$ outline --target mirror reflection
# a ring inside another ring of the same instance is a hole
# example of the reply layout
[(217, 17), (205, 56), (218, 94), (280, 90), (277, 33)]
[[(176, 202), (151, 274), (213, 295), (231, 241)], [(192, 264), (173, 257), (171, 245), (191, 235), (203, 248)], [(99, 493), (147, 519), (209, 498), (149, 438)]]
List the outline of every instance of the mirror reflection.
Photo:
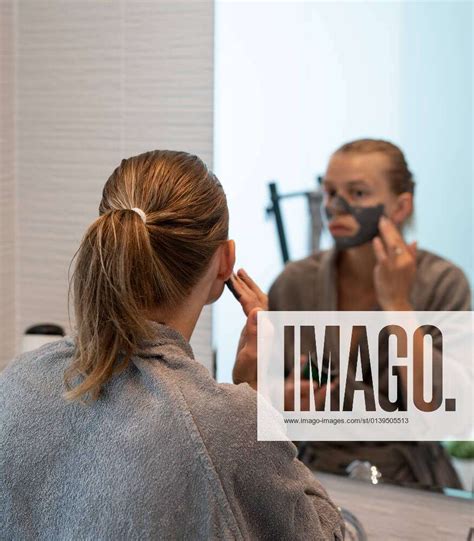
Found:
[[(458, 311), (470, 310), (471, 298), (469, 283), (461, 269), (443, 258), (404, 240), (403, 231), (413, 216), (415, 184), (403, 152), (396, 145), (383, 140), (361, 139), (344, 144), (333, 153), (320, 183), (326, 224), (334, 240), (334, 247), (327, 250), (317, 250), (307, 258), (287, 263), (284, 270), (276, 279), (269, 291), (269, 309), (280, 311)], [(313, 469), (379, 482), (379, 480), (421, 488), (441, 489), (445, 487), (462, 489), (463, 485), (449, 457), (449, 449), (438, 442), (308, 442), (300, 445), (300, 457)], [(319, 384), (309, 382), (309, 356), (316, 358), (314, 334), (301, 334), (301, 350), (309, 354), (302, 356), (301, 411), (310, 410), (310, 389), (320, 390), (319, 398), (322, 408), (325, 400), (324, 389), (340, 394), (338, 373), (322, 376)], [(288, 342), (286, 362), (285, 402), (294, 401), (294, 342)], [(379, 401), (390, 403), (388, 389), (389, 358), (387, 354), (378, 360), (386, 387), (379, 387)], [(400, 371), (400, 386), (404, 390), (396, 407), (403, 411), (406, 400), (407, 372)], [(436, 362), (440, 363), (442, 341), (440, 336), (433, 338)], [(442, 386), (442, 371), (435, 371), (433, 384), (436, 389)], [(423, 381), (415, 379), (414, 383), (422, 393)]]
[[(473, 128), (470, 119), (472, 66), (466, 45), (473, 35), (467, 5), (442, 3), (314, 3), (221, 5), (217, 11), (216, 58), (216, 173), (225, 180), (230, 191), (231, 234), (236, 240), (238, 260), (267, 294), (270, 310), (390, 311), (471, 310), (472, 273), (472, 172), (470, 161)], [(300, 442), (300, 457), (313, 469), (370, 480), (375, 467), (375, 477), (388, 483), (447, 492), (452, 488), (472, 492), (473, 466), (473, 442), (358, 442)], [(228, 328), (229, 316), (237, 334), (242, 319), (229, 296), (220, 300), (216, 310), (217, 374), (221, 381), (230, 381), (234, 343)], [(287, 355), (285, 398), (293, 399), (292, 355)], [(302, 383), (303, 400), (308, 401), (310, 382)], [(307, 359), (302, 359), (302, 374), (309, 374)], [(337, 393), (338, 377), (333, 373), (332, 391)], [(266, 25), (266, 40), (261, 40), (261, 26)]]

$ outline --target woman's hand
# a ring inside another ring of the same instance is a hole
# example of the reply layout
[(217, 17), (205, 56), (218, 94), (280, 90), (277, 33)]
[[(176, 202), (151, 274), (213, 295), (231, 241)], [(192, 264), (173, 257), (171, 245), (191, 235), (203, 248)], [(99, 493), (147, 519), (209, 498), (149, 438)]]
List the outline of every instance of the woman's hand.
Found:
[(238, 347), (237, 354), (232, 376), (235, 384), (246, 382), (255, 389), (257, 388), (257, 315), (259, 310), (268, 310), (268, 298), (244, 270), (240, 269), (237, 273), (232, 275), (231, 280), (232, 285), (239, 298), (238, 299), (247, 318), (247, 322), (241, 334)]
[(252, 388), (257, 389), (257, 319), (258, 313), (261, 309), (257, 307), (251, 310), (248, 316), (246, 324), (241, 334), (238, 346), (236, 359), (232, 374), (233, 382), (236, 384), (247, 382)]
[[(300, 411), (310, 411), (310, 397), (314, 392), (315, 404), (316, 410), (323, 410), (326, 399), (326, 394), (327, 392), (331, 393), (337, 387), (339, 382), (338, 380), (332, 381), (328, 389), (327, 384), (320, 386), (316, 383), (311, 384), (310, 379), (300, 379)], [(295, 387), (294, 368), (286, 378), (284, 385), (284, 403), (285, 411), (295, 411)], [(301, 355), (301, 371), (308, 360), (307, 356)]]
[(249, 276), (244, 269), (240, 269), (236, 274), (232, 274), (230, 280), (232, 285), (239, 297), (239, 301), (246, 316), (249, 316), (250, 312), (255, 308), (258, 308), (262, 310), (268, 310), (268, 297)]
[(409, 299), (416, 272), (416, 241), (408, 246), (393, 223), (385, 217), (381, 217), (379, 224), (381, 236), (373, 239), (373, 246), (377, 262), (374, 272), (374, 283), (379, 305), (384, 311), (396, 311), (413, 310)]

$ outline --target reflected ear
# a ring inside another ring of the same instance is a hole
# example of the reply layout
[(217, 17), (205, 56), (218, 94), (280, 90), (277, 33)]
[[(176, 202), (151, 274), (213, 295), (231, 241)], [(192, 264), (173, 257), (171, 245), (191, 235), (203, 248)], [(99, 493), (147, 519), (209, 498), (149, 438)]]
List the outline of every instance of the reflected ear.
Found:
[(396, 225), (400, 226), (410, 217), (413, 212), (413, 194), (407, 192), (398, 195), (390, 217), (391, 219)]
[(216, 277), (224, 281), (228, 280), (232, 274), (235, 263), (235, 242), (232, 240), (228, 240), (220, 247), (221, 253), (220, 252), (219, 271)]

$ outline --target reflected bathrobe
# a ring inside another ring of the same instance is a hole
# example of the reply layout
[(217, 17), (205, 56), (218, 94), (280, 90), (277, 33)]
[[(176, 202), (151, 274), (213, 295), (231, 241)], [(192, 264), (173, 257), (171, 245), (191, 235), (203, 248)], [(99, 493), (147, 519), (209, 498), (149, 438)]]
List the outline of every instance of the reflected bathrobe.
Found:
[(190, 345), (178, 332), (164, 325), (154, 323), (155, 339), (145, 345), (126, 370), (112, 378), (97, 401), (89, 405), (63, 400), (63, 374), (73, 358), (74, 339), (66, 338), (19, 357), (0, 375), (0, 537), (5, 540), (122, 539), (250, 540), (257, 539), (342, 539), (342, 527), (339, 512), (320, 484), (303, 464), (296, 459), (296, 447), (290, 442), (256, 442), (256, 392), (247, 385), (217, 384), (206, 369), (194, 359)]
[[(312, 469), (345, 475), (347, 466), (354, 460), (365, 460), (377, 466), (382, 473), (384, 480), (418, 487), (433, 488), (448, 487), (461, 488), (460, 482), (442, 446), (433, 442), (309, 442), (300, 453), (305, 463)], [(334, 311), (338, 310), (337, 287), (337, 251), (332, 249), (315, 253), (304, 259), (289, 263), (275, 281), (269, 292), (269, 311)], [(416, 250), (416, 274), (409, 301), (417, 311), (469, 311), (471, 307), (471, 296), (469, 284), (463, 272), (452, 263), (426, 250)], [(293, 348), (291, 341), (286, 341), (286, 373), (292, 370)], [(388, 385), (380, 388), (381, 394), (380, 401), (388, 400)], [(309, 351), (313, 346), (302, 338), (302, 351)], [(389, 370), (388, 356), (384, 361), (385, 371)], [(434, 347), (437, 347), (438, 338), (434, 338)], [(379, 306), (374, 306), (373, 310), (380, 310)], [(440, 358), (435, 354), (435, 362)]]

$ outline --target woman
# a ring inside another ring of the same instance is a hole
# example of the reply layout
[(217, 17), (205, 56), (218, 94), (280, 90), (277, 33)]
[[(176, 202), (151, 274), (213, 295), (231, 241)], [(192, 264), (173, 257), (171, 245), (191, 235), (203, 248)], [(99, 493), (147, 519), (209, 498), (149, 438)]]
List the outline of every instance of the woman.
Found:
[[(274, 283), (269, 293), (269, 310), (328, 310), (445, 311), (470, 309), (470, 292), (468, 283), (461, 270), (442, 258), (427, 251), (417, 249), (416, 242), (407, 246), (402, 235), (403, 227), (411, 217), (413, 210), (414, 182), (402, 151), (387, 141), (362, 139), (344, 145), (331, 156), (322, 184), (324, 203), (335, 248), (314, 254), (303, 260), (290, 263)], [(354, 459), (368, 460), (380, 469), (385, 480), (430, 487), (448, 486), (459, 487), (459, 482), (441, 446), (437, 444), (412, 442), (390, 443), (351, 442), (347, 443), (319, 443), (306, 447), (305, 460), (313, 468), (342, 474)], [(291, 366), (287, 366), (286, 407), (290, 409), (294, 393)], [(306, 380), (302, 385), (302, 409), (308, 409), (310, 385)], [(400, 373), (402, 389), (406, 389), (405, 373)], [(388, 401), (388, 389), (382, 389)], [(414, 385), (423, 385), (418, 380)]]
[[(309, 539), (343, 539), (339, 512), (310, 472), (296, 458), (296, 449), (290, 442), (266, 443), (256, 441), (256, 392), (247, 385), (218, 385), (194, 358), (189, 341), (203, 306), (218, 299), (234, 265), (234, 243), (228, 239), (228, 213), (225, 195), (219, 182), (198, 157), (181, 152), (153, 151), (123, 161), (105, 184), (98, 217), (89, 228), (79, 248), (73, 281), (77, 334), (22, 356), (2, 373), (0, 414), (1, 510), (2, 537), (6, 539)], [(244, 306), (249, 316), (239, 361), (247, 362), (255, 353), (256, 311)]]

